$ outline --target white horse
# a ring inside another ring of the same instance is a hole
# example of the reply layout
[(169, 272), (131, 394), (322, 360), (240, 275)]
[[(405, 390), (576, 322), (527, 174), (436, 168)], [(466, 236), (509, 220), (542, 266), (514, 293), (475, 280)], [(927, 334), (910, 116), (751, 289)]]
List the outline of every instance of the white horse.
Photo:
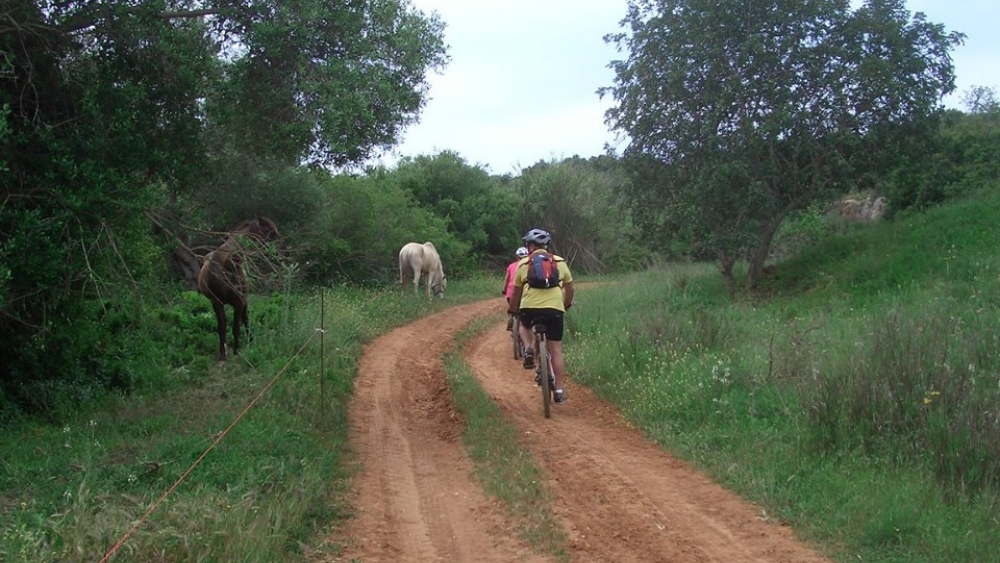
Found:
[(426, 274), (427, 279), (425, 283), (428, 299), (432, 292), (439, 297), (443, 297), (447, 283), (440, 257), (433, 244), (429, 241), (422, 244), (411, 242), (403, 246), (399, 253), (399, 264), (401, 288), (405, 292), (407, 281), (407, 271), (412, 273), (414, 292), (418, 294), (420, 278)]

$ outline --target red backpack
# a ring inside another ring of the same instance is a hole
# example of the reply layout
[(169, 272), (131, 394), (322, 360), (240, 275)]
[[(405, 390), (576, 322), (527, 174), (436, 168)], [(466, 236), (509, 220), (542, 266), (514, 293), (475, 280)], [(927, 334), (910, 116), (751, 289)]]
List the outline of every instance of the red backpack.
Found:
[(528, 258), (528, 267), (526, 279), (526, 283), (530, 287), (538, 289), (548, 289), (560, 286), (560, 275), (556, 257), (545, 251), (537, 251)]

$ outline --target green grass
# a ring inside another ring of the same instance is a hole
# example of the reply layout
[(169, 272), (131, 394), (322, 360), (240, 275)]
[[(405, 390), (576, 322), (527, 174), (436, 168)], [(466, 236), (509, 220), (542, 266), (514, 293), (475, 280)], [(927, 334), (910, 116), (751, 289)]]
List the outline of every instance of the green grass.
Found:
[(711, 266), (675, 265), (586, 290), (568, 319), (567, 359), (576, 379), (619, 405), (628, 418), (647, 435), (822, 545), (840, 561), (971, 562), (1000, 561), (994, 542), (999, 532), (996, 497), (1000, 487), (1000, 393), (996, 374), (1000, 372), (1000, 301), (997, 289), (1000, 196), (988, 195), (891, 222), (835, 230), (825, 239), (779, 264), (761, 293), (729, 301)]
[[(25, 418), (7, 425), (0, 437), (0, 559), (6, 563), (99, 561), (148, 509), (176, 483), (176, 487), (117, 551), (112, 561), (222, 561), (265, 562), (302, 560), (305, 547), (318, 542), (329, 528), (351, 515), (344, 500), (349, 477), (345, 457), (346, 415), (356, 364), (363, 345), (374, 337), (415, 318), (493, 292), (494, 279), (453, 281), (447, 299), (433, 301), (400, 294), (394, 286), (382, 292), (343, 286), (296, 296), (253, 297), (250, 306), (255, 341), (224, 365), (214, 363), (214, 324), (206, 301), (182, 294), (176, 309), (163, 316), (162, 336), (183, 338), (186, 357), (175, 351), (152, 355), (132, 396), (109, 399), (76, 409), (57, 425)], [(259, 400), (183, 480), (177, 481), (259, 395)], [(324, 545), (320, 547), (336, 554), (338, 545)], [(189, 336), (179, 326), (198, 332)]]
[[(1000, 562), (997, 495), (1000, 491), (1000, 296), (999, 195), (987, 194), (887, 223), (834, 228), (781, 262), (756, 293), (729, 300), (714, 264), (669, 265), (583, 288), (567, 321), (567, 359), (574, 378), (617, 404), (628, 419), (648, 436), (815, 541), (837, 560), (893, 563)], [(451, 282), (444, 303), (345, 286), (314, 294), (255, 299), (251, 306), (256, 338), (241, 359), (216, 367), (211, 323), (196, 299), (182, 305), (196, 310), (159, 319), (164, 339), (189, 338), (171, 354), (150, 355), (168, 370), (137, 369), (136, 394), (80, 409), (57, 424), (23, 419), (7, 426), (0, 441), (0, 560), (16, 562), (96, 561), (188, 467), (283, 368), (277, 383), (123, 546), (114, 560), (299, 561), (307, 546), (337, 555), (338, 545), (317, 545), (324, 532), (350, 516), (344, 493), (349, 481), (344, 454), (346, 410), (358, 353), (371, 338), (418, 316), (495, 293), (495, 278)], [(563, 559), (562, 538), (536, 465), (455, 353), (446, 361), (456, 403), (468, 423), (466, 442), (486, 492), (501, 500), (526, 539)]]

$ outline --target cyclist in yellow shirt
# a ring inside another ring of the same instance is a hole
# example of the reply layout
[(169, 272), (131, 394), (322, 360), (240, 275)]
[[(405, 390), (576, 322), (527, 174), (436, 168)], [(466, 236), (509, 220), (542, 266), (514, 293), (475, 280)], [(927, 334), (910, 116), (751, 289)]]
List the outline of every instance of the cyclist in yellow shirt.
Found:
[(520, 315), (520, 337), (525, 346), (524, 369), (534, 369), (534, 351), (530, 348), (533, 343), (532, 322), (538, 318), (544, 319), (554, 375), (554, 402), (562, 403), (567, 397), (563, 385), (565, 364), (562, 347), (562, 341), (564, 330), (564, 314), (572, 305), (574, 292), (572, 274), (568, 265), (561, 256), (551, 255), (559, 274), (559, 284), (548, 288), (531, 287), (528, 283), (529, 265), (533, 256), (538, 253), (548, 253), (548, 246), (551, 241), (550, 233), (541, 229), (531, 229), (522, 238), (529, 252), (528, 256), (519, 261), (514, 278), (514, 289), (509, 300), (508, 313)]

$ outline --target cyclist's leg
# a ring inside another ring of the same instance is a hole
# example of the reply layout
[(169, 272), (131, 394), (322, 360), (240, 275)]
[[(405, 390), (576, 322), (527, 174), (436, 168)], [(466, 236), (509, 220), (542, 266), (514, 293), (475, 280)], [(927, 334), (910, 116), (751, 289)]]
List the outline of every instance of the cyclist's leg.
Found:
[(550, 339), (547, 342), (547, 350), (551, 359), (552, 368), (554, 373), (555, 383), (555, 389), (563, 389), (563, 379), (565, 368), (565, 362), (562, 350), (562, 341), (554, 341)]
[(523, 319), (518, 328), (521, 339), (522, 346), (526, 349), (530, 349), (533, 344), (533, 335), (530, 327), (526, 326)]
[(534, 364), (532, 359), (532, 361), (529, 368), (528, 353), (530, 349), (534, 353), (531, 349), (534, 337), (531, 326), (531, 315), (525, 311), (519, 312), (520, 320), (518, 328), (525, 355), (524, 362), (526, 369), (532, 369)]
[(554, 314), (548, 318), (547, 331), (547, 348), (552, 361), (555, 383), (555, 389), (564, 389), (563, 378), (565, 371), (565, 362), (563, 352), (562, 341), (564, 330), (564, 318), (562, 314)]

